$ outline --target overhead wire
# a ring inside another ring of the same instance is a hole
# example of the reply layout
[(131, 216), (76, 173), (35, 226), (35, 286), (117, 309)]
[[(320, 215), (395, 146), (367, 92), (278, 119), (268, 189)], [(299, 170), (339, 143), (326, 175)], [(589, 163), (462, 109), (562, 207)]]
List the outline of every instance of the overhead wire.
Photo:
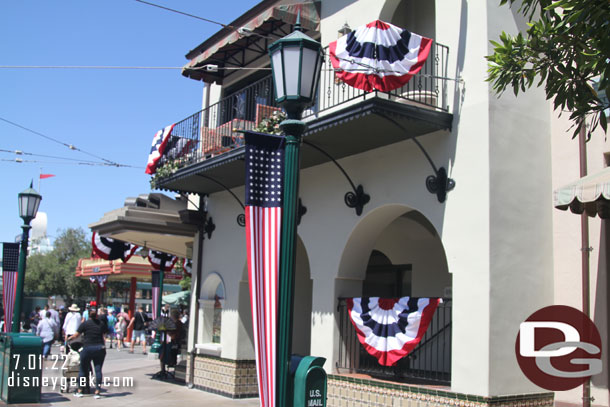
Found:
[[(100, 165), (107, 166), (121, 167), (134, 168), (143, 168), (139, 167), (125, 164), (111, 164), (103, 162), (95, 161), (91, 161), (72, 158), (32, 153), (27, 152), (20, 150), (12, 150), (0, 149), (0, 152), (4, 153), (8, 153), (18, 155), (24, 155), (36, 157), (49, 158), (68, 161), (76, 162), (80, 164)], [(23, 159), (16, 158), (9, 161), (23, 162)], [(51, 163), (62, 163), (54, 161)], [(6, 161), (6, 159), (3, 160)]]
[(66, 147), (73, 151), (77, 151), (81, 153), (85, 154), (98, 159), (104, 162), (108, 165), (113, 166), (120, 167), (129, 166), (127, 165), (118, 163), (81, 149), (73, 145), (59, 140), (54, 138), (11, 121), (0, 116), (0, 121), (3, 121), (14, 126), (49, 140)]

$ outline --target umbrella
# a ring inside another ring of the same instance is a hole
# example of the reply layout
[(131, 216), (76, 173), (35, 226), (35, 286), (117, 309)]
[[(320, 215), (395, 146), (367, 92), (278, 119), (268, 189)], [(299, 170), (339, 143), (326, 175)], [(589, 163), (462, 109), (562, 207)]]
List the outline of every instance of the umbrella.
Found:
[(177, 329), (176, 323), (170, 318), (161, 316), (150, 323), (150, 328), (157, 331), (173, 331)]
[(166, 295), (162, 297), (163, 304), (178, 305), (188, 305), (190, 301), (191, 291), (187, 290), (188, 291), (182, 291)]

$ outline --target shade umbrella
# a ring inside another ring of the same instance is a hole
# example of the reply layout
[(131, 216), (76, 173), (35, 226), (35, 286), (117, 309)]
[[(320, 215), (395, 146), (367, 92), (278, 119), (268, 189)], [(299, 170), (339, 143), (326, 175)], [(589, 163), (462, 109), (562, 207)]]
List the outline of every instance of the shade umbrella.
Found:
[(162, 297), (163, 304), (176, 305), (188, 305), (190, 301), (191, 291), (187, 289), (186, 291), (182, 291), (166, 295)]

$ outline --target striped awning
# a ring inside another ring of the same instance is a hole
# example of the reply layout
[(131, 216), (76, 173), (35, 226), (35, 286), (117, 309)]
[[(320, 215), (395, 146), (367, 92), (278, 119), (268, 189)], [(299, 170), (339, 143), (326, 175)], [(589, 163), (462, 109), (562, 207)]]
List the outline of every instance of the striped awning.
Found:
[[(319, 4), (314, 1), (310, 1), (301, 3), (275, 6), (269, 8), (257, 15), (241, 26), (247, 30), (254, 31), (269, 21), (280, 21), (283, 23), (292, 25), (296, 23), (297, 17), (300, 11), (300, 22), (303, 29), (311, 31), (318, 31), (320, 22), (319, 8)], [(195, 57), (183, 67), (183, 75), (187, 76), (191, 76), (189, 70), (195, 68), (200, 67), (208, 63), (216, 63), (224, 58), (216, 56), (217, 53), (228, 50), (236, 50), (243, 46), (244, 47), (248, 46), (247, 38), (239, 34), (237, 30), (231, 29), (228, 34), (215, 43), (209, 46), (201, 53)]]
[(604, 219), (610, 218), (610, 166), (598, 172), (587, 176), (554, 191), (554, 206), (559, 209), (564, 210), (570, 209), (574, 213), (580, 214), (584, 212), (593, 217), (597, 215)]

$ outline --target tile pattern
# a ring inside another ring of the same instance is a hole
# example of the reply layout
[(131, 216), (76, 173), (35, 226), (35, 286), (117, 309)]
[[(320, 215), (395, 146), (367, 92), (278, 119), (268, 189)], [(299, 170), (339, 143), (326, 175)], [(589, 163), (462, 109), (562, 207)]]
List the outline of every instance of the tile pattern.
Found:
[(406, 385), (374, 380), (335, 375), (328, 375), (327, 406), (332, 407), (449, 407), (552, 407), (554, 402), (554, 393), (544, 393), (491, 397), (486, 397), (456, 393), (429, 387)]
[[(251, 360), (232, 360), (216, 357), (204, 355), (196, 355), (194, 361), (194, 378), (193, 383), (196, 388), (217, 394), (232, 398), (258, 397), (255, 361)], [(190, 382), (190, 358), (187, 358), (187, 382)]]

